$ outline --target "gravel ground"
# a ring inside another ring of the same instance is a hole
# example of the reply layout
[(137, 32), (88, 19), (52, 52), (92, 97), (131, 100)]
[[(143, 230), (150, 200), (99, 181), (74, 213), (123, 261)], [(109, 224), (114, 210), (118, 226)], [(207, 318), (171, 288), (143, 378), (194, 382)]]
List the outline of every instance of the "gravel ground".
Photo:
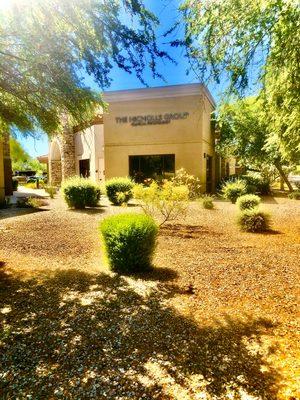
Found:
[[(273, 219), (272, 233), (254, 234), (241, 233), (235, 225), (236, 207), (228, 203), (216, 202), (216, 210), (204, 210), (196, 203), (192, 203), (186, 219), (166, 226), (160, 232), (154, 271), (138, 277), (122, 277), (109, 273), (101, 260), (101, 249), (97, 230), (99, 222), (104, 216), (125, 210), (107, 205), (96, 210), (74, 211), (66, 210), (60, 198), (48, 201), (50, 206), (39, 212), (0, 210), (0, 313), (2, 328), (0, 335), (0, 399), (167, 399), (185, 400), (208, 399), (299, 399), (299, 313), (300, 202), (281, 198), (266, 198), (262, 207), (269, 210)], [(138, 212), (138, 207), (128, 207), (125, 211)]]

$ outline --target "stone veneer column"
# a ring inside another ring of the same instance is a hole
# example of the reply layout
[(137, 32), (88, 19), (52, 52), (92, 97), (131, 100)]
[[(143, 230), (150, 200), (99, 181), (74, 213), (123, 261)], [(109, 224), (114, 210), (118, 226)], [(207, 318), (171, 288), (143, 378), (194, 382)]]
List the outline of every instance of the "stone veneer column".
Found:
[(9, 196), (13, 194), (12, 177), (12, 166), (10, 154), (10, 137), (9, 133), (5, 133), (3, 136), (3, 146), (4, 170), (5, 190), (5, 195)]
[(75, 144), (73, 128), (69, 126), (69, 125), (66, 121), (64, 124), (64, 129), (62, 134), (60, 138), (61, 148), (61, 158), (62, 164), (61, 162), (62, 172), (62, 181), (76, 174), (75, 161)]

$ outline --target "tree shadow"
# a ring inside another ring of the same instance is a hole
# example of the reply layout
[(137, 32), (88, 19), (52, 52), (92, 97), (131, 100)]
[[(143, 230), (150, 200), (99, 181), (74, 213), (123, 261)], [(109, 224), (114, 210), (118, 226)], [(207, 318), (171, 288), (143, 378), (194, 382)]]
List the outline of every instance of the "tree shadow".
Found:
[(12, 208), (2, 209), (0, 211), (0, 220), (20, 216), (41, 212), (49, 211), (49, 209), (38, 208), (34, 208), (24, 207), (25, 208), (19, 207), (10, 207)]
[(2, 379), (0, 398), (24, 398), (28, 395), (35, 399), (65, 398), (126, 399), (195, 399), (194, 395), (202, 391), (213, 398), (221, 399), (231, 391), (235, 399), (242, 399), (245, 393), (263, 399), (276, 399), (281, 375), (265, 359), (261, 353), (248, 346), (247, 342), (259, 344), (262, 335), (272, 335), (272, 325), (269, 321), (248, 319), (241, 321), (229, 317), (223, 322), (216, 322), (211, 326), (199, 326), (192, 319), (185, 317), (166, 305), (165, 300), (174, 294), (174, 287), (162, 285), (146, 294), (139, 292), (138, 281), (115, 275), (102, 274), (92, 275), (76, 270), (60, 272), (42, 282), (36, 280), (20, 281), (0, 269), (0, 298), (2, 324), (0, 362)]

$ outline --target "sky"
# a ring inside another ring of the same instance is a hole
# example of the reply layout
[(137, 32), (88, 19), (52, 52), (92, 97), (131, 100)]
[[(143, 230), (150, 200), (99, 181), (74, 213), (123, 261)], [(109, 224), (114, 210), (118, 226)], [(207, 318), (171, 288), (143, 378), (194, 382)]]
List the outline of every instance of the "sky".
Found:
[[(178, 16), (178, 7), (181, 0), (145, 0), (144, 2), (147, 8), (151, 10), (160, 19), (160, 26), (157, 33), (159, 45), (165, 50), (177, 61), (177, 65), (167, 61), (159, 62), (159, 72), (164, 76), (165, 81), (158, 79), (154, 80), (148, 71), (144, 77), (149, 87), (189, 83), (194, 83), (199, 81), (196, 76), (191, 72), (188, 76), (186, 73), (188, 66), (188, 60), (184, 57), (184, 53), (183, 49), (176, 48), (172, 48), (167, 44), (167, 40), (163, 37), (163, 33), (167, 31), (174, 23)], [(111, 73), (112, 83), (108, 90), (119, 90), (145, 87), (143, 85), (134, 74), (130, 75), (116, 67)], [(33, 157), (48, 153), (48, 139), (46, 135), (40, 133), (40, 139), (35, 139), (28, 137), (24, 138), (23, 136), (19, 135), (18, 139), (27, 152)], [(90, 77), (86, 76), (86, 83), (93, 89), (100, 90)], [(218, 98), (219, 88), (209, 87), (213, 97)]]

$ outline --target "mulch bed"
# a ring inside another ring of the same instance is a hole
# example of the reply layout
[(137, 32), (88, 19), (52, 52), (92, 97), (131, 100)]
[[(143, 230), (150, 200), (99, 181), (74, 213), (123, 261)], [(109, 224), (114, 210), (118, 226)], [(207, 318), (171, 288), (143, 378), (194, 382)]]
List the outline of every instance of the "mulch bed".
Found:
[[(0, 337), (0, 398), (7, 399), (225, 399), (299, 399), (299, 339), (300, 325), (297, 316), (299, 302), (300, 202), (281, 198), (266, 198), (262, 206), (270, 211), (273, 221), (272, 231), (266, 234), (241, 233), (235, 223), (236, 207), (230, 203), (216, 202), (216, 210), (203, 210), (197, 202), (192, 204), (186, 219), (161, 227), (154, 270), (138, 277), (122, 277), (109, 273), (102, 264), (98, 230), (99, 221), (107, 214), (124, 211), (113, 206), (79, 212), (66, 210), (60, 199), (50, 200), (51, 210), (23, 215), (16, 215), (0, 220), (0, 314), (2, 325)], [(137, 212), (137, 207), (130, 207), (130, 212)]]

